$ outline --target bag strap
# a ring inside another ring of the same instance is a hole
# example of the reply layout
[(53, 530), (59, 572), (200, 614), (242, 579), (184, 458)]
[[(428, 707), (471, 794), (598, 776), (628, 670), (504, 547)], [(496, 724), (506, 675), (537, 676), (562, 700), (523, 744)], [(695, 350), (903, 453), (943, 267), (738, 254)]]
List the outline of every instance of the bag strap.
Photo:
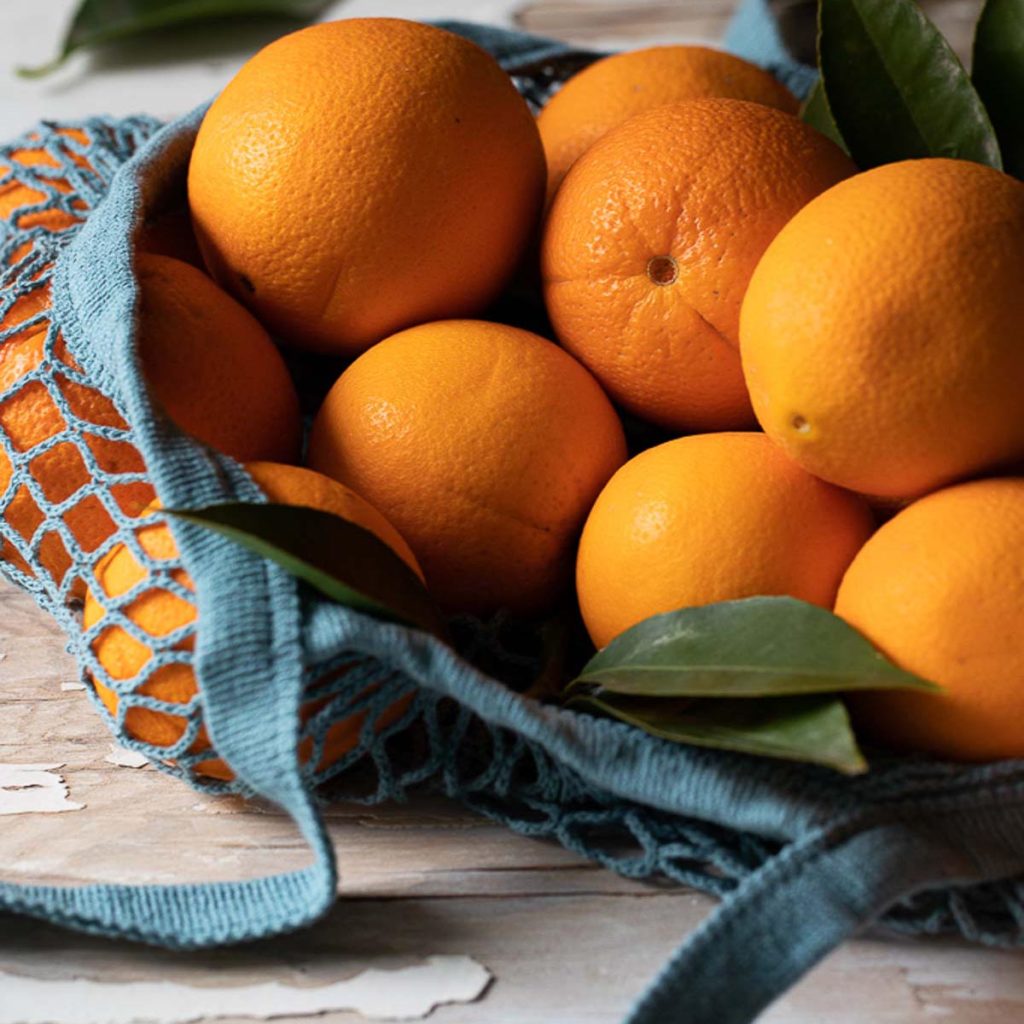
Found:
[[(271, 800), (293, 819), (314, 854), (312, 865), (299, 871), (231, 883), (129, 886), (109, 884), (70, 887), (0, 884), (0, 908), (49, 920), (83, 931), (187, 948), (243, 941), (298, 928), (319, 918), (334, 902), (337, 876), (333, 850), (298, 758), (299, 723), (305, 673), (300, 600), (297, 581), (281, 569), (225, 539), (192, 525), (170, 524), (186, 569), (196, 581), (196, 606), (202, 628), (197, 632), (194, 665), (201, 687), (205, 723), (214, 747), (235, 772), (243, 791)], [(170, 182), (183, 166), (202, 113), (200, 109), (180, 124), (159, 132), (115, 173), (108, 192), (57, 259), (52, 290), (54, 317), (73, 355), (107, 394), (117, 397), (147, 456), (151, 477), (166, 506), (192, 506), (239, 497), (258, 501), (263, 497), (248, 476), (230, 460), (203, 449), (171, 427), (150, 401), (134, 351), (133, 333), (138, 299), (130, 244), (142, 215), (145, 196)]]
[[(209, 602), (199, 599), (205, 628), (198, 637), (196, 658), (204, 683), (204, 715), (213, 743), (246, 787), (274, 802), (293, 819), (314, 854), (314, 864), (299, 871), (238, 882), (145, 886), (104, 884), (76, 887), (0, 884), (0, 908), (40, 918), (88, 933), (133, 939), (175, 948), (194, 948), (245, 941), (300, 928), (320, 918), (334, 903), (337, 879), (333, 850), (314, 799), (303, 782), (296, 753), (303, 674), (301, 651), (285, 634), (299, 618), (295, 583), (282, 572), (232, 546), (215, 552), (218, 566), (235, 584)], [(232, 636), (232, 653), (248, 665), (244, 678), (215, 645), (203, 642), (203, 636)], [(193, 556), (210, 557), (202, 548), (217, 538), (179, 530), (179, 541)], [(260, 665), (257, 652), (267, 655)]]
[(1024, 788), (1017, 786), (1014, 793), (990, 794), (987, 807), (970, 806), (939, 808), (923, 814), (910, 807), (867, 812), (814, 833), (790, 845), (742, 882), (684, 943), (626, 1018), (625, 1024), (748, 1024), (833, 949), (877, 919), (886, 909), (917, 892), (933, 887), (962, 885), (1008, 877), (1024, 871)]
[[(302, 774), (297, 752), (304, 669), (298, 583), (280, 568), (199, 527), (175, 522), (171, 527), (186, 565), (207, 567), (197, 591), (198, 631), (194, 665), (202, 684), (204, 718), (212, 743), (248, 791), (270, 800), (291, 817), (313, 852), (314, 864), (298, 871), (238, 882), (144, 886), (105, 884), (71, 887), (0, 883), (0, 909), (36, 917), (81, 931), (148, 942), (174, 948), (194, 948), (240, 942), (298, 929), (320, 918), (335, 902), (337, 883), (336, 859), (315, 798)], [(134, 233), (146, 195), (159, 189), (185, 160), (204, 110), (200, 108), (179, 124), (156, 134), (115, 176), (109, 193), (59, 258), (53, 286), (54, 312), (72, 352), (109, 394), (118, 394), (146, 452), (159, 454), (148, 467), (165, 504), (191, 506), (240, 497), (258, 501), (262, 497), (249, 478), (229, 461), (209, 453), (206, 460), (157, 414), (123, 353), (128, 350), (138, 294), (123, 284), (132, 280), (131, 253), (124, 243)], [(453, 23), (446, 26), (490, 48), (505, 67), (562, 53), (563, 45), (475, 25)]]

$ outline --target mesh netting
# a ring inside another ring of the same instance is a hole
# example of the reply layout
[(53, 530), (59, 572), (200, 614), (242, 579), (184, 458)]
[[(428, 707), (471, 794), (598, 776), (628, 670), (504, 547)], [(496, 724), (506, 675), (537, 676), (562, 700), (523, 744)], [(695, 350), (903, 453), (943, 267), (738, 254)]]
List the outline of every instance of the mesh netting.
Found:
[[(150, 118), (92, 120), (73, 125), (45, 124), (0, 150), (0, 549), (4, 572), (61, 622), (98, 708), (121, 744), (144, 753), (159, 768), (207, 791), (245, 791), (209, 743), (193, 659), (198, 623), (194, 587), (162, 515), (149, 507), (156, 494), (122, 408), (76, 362), (51, 316), (50, 293), (55, 260), (105, 194), (114, 173), (160, 125)], [(408, 677), (371, 657), (344, 652), (307, 663), (298, 750), (306, 782), (325, 796), (374, 802), (401, 798), (420, 786), (440, 790), (527, 835), (551, 838), (627, 877), (670, 880), (724, 895), (779, 850), (779, 843), (705, 822), (659, 811), (606, 794), (521, 735), (488, 724), (455, 701), (415, 686)], [(958, 932), (978, 941), (1016, 944), (1024, 933), (1020, 886), (1010, 882), (921, 895), (889, 912), (887, 922), (903, 931)], [(484, 647), (491, 663), (502, 659), (485, 624), (462, 625), (466, 652)], [(535, 100), (556, 78), (521, 77)]]

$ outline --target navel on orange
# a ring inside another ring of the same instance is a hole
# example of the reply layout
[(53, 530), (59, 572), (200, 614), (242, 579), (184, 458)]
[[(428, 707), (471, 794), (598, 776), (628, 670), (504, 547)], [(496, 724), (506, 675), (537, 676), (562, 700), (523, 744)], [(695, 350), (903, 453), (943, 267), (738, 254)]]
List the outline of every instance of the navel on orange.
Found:
[(607, 133), (574, 164), (554, 199), (543, 234), (542, 268), (546, 306), (559, 341), (593, 372), (614, 400), (632, 413), (676, 432), (750, 427), (754, 421), (738, 354), (739, 310), (749, 279), (766, 247), (788, 220), (811, 199), (856, 169), (838, 147), (795, 117), (762, 105), (725, 98), (669, 105), (642, 113)]

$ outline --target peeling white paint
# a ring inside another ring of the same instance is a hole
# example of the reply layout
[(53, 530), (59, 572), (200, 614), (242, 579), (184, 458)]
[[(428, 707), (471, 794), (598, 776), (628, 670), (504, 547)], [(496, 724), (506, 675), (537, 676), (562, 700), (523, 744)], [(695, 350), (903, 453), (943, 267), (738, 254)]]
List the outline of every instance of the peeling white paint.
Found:
[(68, 786), (62, 775), (57, 774), (57, 769), (64, 767), (62, 763), (50, 764), (0, 764), (0, 815), (32, 813), (55, 813), (82, 810), (85, 805), (70, 801)]
[(65, 692), (78, 691), (82, 691), (87, 689), (86, 685), (80, 682), (74, 681), (69, 681), (60, 683), (60, 689)]
[(195, 987), (169, 982), (102, 983), (87, 979), (58, 980), (23, 977), (0, 972), (0, 1024), (182, 1024), (203, 1019), (230, 1018), (255, 1018), (263, 1020), (287, 1016), (309, 1016), (334, 1011), (353, 1011), (373, 1020), (421, 1020), (439, 1005), (471, 1002), (482, 994), (492, 978), (486, 968), (468, 956), (429, 956), (421, 964), (394, 970), (368, 969), (353, 977), (320, 987), (295, 987), (275, 982), (235, 987)]
[(149, 762), (142, 754), (111, 743), (109, 753), (104, 757), (104, 761), (117, 766), (135, 769), (143, 768), (147, 766)]

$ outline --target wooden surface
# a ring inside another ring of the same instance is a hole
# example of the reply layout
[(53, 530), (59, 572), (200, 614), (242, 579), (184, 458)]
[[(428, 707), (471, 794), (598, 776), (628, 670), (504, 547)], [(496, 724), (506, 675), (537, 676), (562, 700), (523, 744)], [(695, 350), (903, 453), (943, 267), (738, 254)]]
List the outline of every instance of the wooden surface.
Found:
[[(616, 43), (621, 46), (640, 45), (651, 40), (700, 39), (715, 40), (722, 36), (735, 5), (734, 0), (629, 0), (622, 2), (611, 0), (520, 0), (513, 12), (514, 22), (526, 30), (584, 45)], [(921, 0), (921, 5), (964, 59), (968, 58), (975, 23), (983, 0)], [(795, 0), (778, 0), (783, 6)]]
[[(439, 1007), (429, 1019), (451, 1024), (615, 1024), (679, 941), (703, 919), (714, 903), (698, 894), (643, 885), (613, 876), (553, 844), (518, 837), (439, 799), (394, 808), (332, 807), (328, 816), (342, 871), (341, 899), (328, 919), (306, 933), (237, 950), (176, 954), (75, 935), (26, 920), (0, 917), (0, 1009), (7, 975), (120, 982), (149, 979), (216, 987), (276, 980), (289, 985), (324, 985), (372, 966), (393, 968), (435, 954), (468, 954), (484, 965), (496, 979), (476, 1004)], [(105, 761), (111, 740), (83, 692), (60, 689), (77, 675), (54, 625), (12, 586), (0, 587), (0, 763), (62, 762), (72, 801), (86, 805), (81, 811), (6, 817), (0, 830), (0, 861), (5, 879), (70, 884), (100, 881), (163, 882), (236, 878), (301, 866), (307, 853), (285, 818), (267, 808), (201, 795), (153, 770), (118, 767)], [(762, 1018), (769, 1024), (1015, 1024), (1024, 1019), (1024, 957), (947, 942), (909, 941), (877, 936), (849, 943)], [(328, 1024), (361, 1020), (356, 1014), (336, 1013), (321, 1018)]]
[[(476, 1004), (439, 1007), (429, 1019), (448, 1024), (614, 1024), (684, 936), (714, 905), (702, 895), (623, 881), (554, 845), (518, 837), (441, 800), (396, 808), (333, 807), (328, 817), (342, 868), (342, 899), (325, 922), (302, 934), (235, 950), (182, 955), (83, 937), (21, 919), (0, 917), (0, 1014), (6, 985), (16, 976), (113, 982), (170, 980), (211, 990), (274, 980), (293, 986), (324, 985), (374, 966), (392, 968), (443, 953), (472, 955), (495, 979)], [(83, 692), (60, 688), (77, 677), (57, 630), (23, 594), (0, 584), (0, 763), (60, 763), (78, 812), (0, 817), (0, 869), (6, 879), (74, 884), (95, 881), (162, 882), (243, 877), (302, 865), (307, 852), (284, 818), (266, 808), (201, 796), (150, 768), (132, 769), (109, 764), (110, 739)], [(1024, 1020), (1024, 958), (950, 942), (915, 942), (875, 936), (846, 945), (763, 1017), (768, 1024), (1011, 1024)], [(126, 54), (77, 59), (53, 79), (40, 83), (15, 82), (7, 75), (0, 90), (0, 131), (9, 136), (37, 118), (142, 109), (169, 117), (218, 89), (267, 31), (240, 33), (225, 53), (217, 39), (201, 40), (187, 53), (155, 45)], [(336, 16), (379, 13), (428, 18), (445, 16), (512, 24), (590, 45), (625, 46), (677, 38), (715, 39), (726, 22), (732, 0), (612, 3), (595, 0), (390, 0), (350, 0), (329, 12)], [(0, 74), (17, 61), (38, 62), (51, 52), (73, 0), (33, 0), (0, 8)], [(976, 0), (931, 0), (926, 6), (965, 53)], [(130, 998), (110, 989), (110, 1014), (159, 1017), (167, 1008), (124, 1003)], [(348, 1012), (319, 1018), (330, 1024), (364, 1019)]]

